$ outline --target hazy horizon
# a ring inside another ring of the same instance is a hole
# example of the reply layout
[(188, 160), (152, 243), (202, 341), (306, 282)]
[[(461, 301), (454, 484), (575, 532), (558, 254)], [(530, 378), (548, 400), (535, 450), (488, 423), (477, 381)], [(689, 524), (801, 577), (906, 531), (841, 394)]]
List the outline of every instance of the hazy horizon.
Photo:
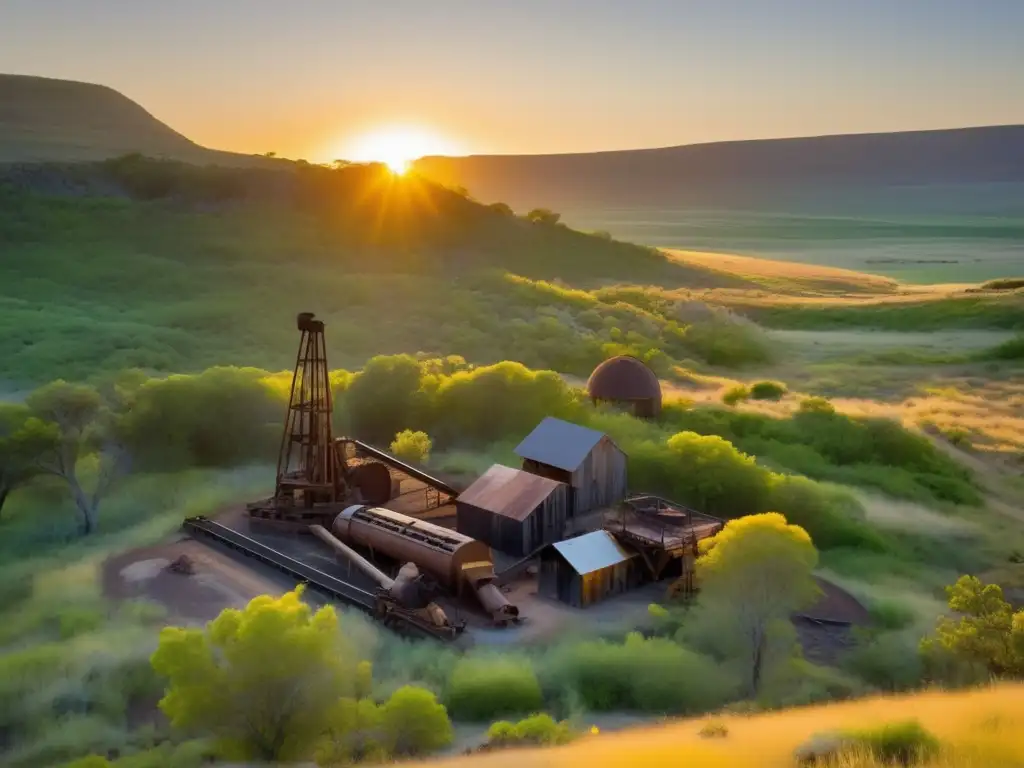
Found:
[(267, 1), (226, 0), (213, 6), (190, 0), (166, 7), (114, 0), (85, 5), (64, 0), (7, 0), (0, 9), (0, 71), (100, 83), (120, 91), (169, 125), (204, 146), (249, 153), (268, 152), (316, 160), (374, 154), (379, 133), (395, 130), (416, 154), (549, 154), (651, 148), (726, 141), (951, 128), (1024, 123), (1024, 101), (1011, 95), (1024, 92), (1024, 51), (1016, 34), (1024, 25), (1024, 4), (998, 0), (968, 4), (946, 0), (846, 4), (800, 0), (734, 0), (722, 3), (565, 1), (556, 6), (531, 0), (510, 7), (448, 0), (425, 5), (401, 0), (380, 4), (310, 0), (282, 8)]

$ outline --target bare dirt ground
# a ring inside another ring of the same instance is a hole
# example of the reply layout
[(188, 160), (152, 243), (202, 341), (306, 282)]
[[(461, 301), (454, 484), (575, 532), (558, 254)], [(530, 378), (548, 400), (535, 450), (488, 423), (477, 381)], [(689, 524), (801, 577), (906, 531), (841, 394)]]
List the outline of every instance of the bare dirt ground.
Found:
[[(283, 581), (240, 562), (231, 555), (185, 536), (165, 544), (125, 552), (106, 561), (102, 575), (104, 592), (115, 599), (144, 598), (160, 603), (168, 610), (170, 619), (189, 624), (212, 620), (226, 607), (244, 607), (251, 599), (264, 594), (280, 594), (290, 588)], [(168, 565), (183, 554), (195, 564), (195, 575), (184, 575), (167, 570)]]

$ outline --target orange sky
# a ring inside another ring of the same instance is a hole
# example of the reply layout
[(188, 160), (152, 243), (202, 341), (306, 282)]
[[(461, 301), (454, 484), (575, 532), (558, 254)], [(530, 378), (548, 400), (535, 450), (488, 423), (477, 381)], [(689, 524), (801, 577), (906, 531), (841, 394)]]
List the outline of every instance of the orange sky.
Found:
[(503, 4), (475, 0), (296, 0), (288, 4), (266, 0), (177, 0), (171, 4), (123, 0), (0, 0), (0, 71), (100, 82), (115, 87), (194, 140), (211, 147), (326, 161), (354, 153), (359, 135), (390, 125), (419, 126), (447, 139), (440, 151), (474, 153), (540, 153), (602, 150), (736, 139), (1024, 122), (1024, 3), (1019, 0), (862, 0), (852, 3), (812, 0), (523, 0)]

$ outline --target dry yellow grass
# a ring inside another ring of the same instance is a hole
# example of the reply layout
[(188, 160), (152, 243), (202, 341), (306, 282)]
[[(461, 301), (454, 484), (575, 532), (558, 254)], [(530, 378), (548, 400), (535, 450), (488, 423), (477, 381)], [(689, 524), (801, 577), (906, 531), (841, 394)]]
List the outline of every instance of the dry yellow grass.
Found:
[[(845, 703), (795, 709), (751, 717), (727, 716), (714, 718), (729, 728), (726, 738), (704, 739), (699, 734), (707, 719), (686, 720), (662, 726), (587, 736), (568, 746), (554, 749), (516, 750), (434, 762), (431, 766), (477, 766), (481, 768), (577, 768), (608, 768), (621, 766), (711, 768), (768, 768), (794, 765), (793, 750), (815, 734), (834, 730), (867, 728), (914, 717), (943, 741), (948, 753), (931, 765), (936, 767), (995, 768), (1024, 765), (1024, 685), (1007, 684), (970, 692), (951, 693), (938, 692), (899, 697), (883, 697)], [(843, 764), (848, 768), (875, 765), (871, 760), (852, 758)]]
[(669, 249), (665, 251), (674, 261), (691, 266), (696, 266), (751, 280), (771, 288), (787, 287), (818, 292), (843, 292), (879, 294), (892, 294), (902, 287), (897, 281), (890, 278), (840, 268), (758, 258), (733, 254)]

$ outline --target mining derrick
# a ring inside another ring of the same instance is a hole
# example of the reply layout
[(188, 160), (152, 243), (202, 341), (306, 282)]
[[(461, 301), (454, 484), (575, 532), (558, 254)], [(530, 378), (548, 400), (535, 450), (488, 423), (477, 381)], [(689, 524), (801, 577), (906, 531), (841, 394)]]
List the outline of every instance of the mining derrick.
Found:
[(248, 505), (249, 515), (259, 518), (306, 524), (316, 522), (337, 511), (337, 503), (344, 500), (346, 494), (345, 469), (335, 448), (332, 433), (333, 406), (326, 355), (324, 323), (316, 319), (313, 313), (306, 312), (298, 315), (297, 326), (301, 334), (278, 460), (274, 497)]

